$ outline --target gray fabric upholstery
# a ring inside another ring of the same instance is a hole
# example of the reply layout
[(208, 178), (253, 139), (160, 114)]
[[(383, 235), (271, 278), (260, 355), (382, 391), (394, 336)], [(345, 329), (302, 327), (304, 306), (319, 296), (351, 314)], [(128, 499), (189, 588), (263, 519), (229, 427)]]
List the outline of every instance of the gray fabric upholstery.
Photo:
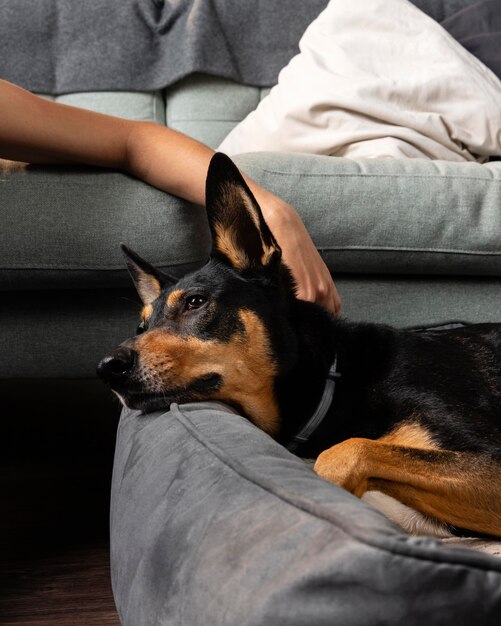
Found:
[(57, 96), (41, 94), (44, 98), (60, 103), (79, 107), (101, 113), (138, 121), (150, 121), (162, 124), (191, 136), (215, 149), (237, 123), (243, 120), (269, 92), (269, 88), (262, 88), (246, 85), (218, 77), (195, 73), (164, 90), (145, 92), (113, 91), (75, 92)]
[[(443, 274), (497, 276), (501, 275), (501, 162), (484, 165), (421, 161), (374, 160), (360, 161), (298, 154), (262, 153), (238, 157), (236, 161), (243, 171), (296, 207), (327, 264), (333, 271), (342, 273), (407, 274)], [(119, 276), (115, 286), (124, 286), (125, 272), (118, 244), (122, 241), (164, 270), (204, 262), (210, 248), (205, 212), (120, 173), (95, 170), (30, 167), (0, 174), (0, 187), (3, 203), (3, 226), (0, 237), (0, 289), (57, 287), (72, 289), (79, 277), (84, 276), (88, 287), (107, 287)]]
[(47, 167), (30, 166), (0, 173), (0, 191), (2, 202), (2, 227), (0, 231), (0, 289), (29, 289), (74, 288), (84, 284), (86, 288), (128, 286), (129, 282), (119, 244), (123, 242), (148, 257), (151, 262), (170, 270), (184, 269), (207, 258), (209, 247), (209, 236), (205, 209), (188, 204), (122, 173), (96, 169)]
[(343, 490), (320, 479), (306, 465), (244, 419), (216, 405), (191, 404), (173, 408), (169, 413), (144, 416), (126, 410), (119, 426), (112, 490), (111, 532), (112, 582), (122, 626), (213, 625), (250, 626), (395, 625), (498, 624), (501, 607), (501, 560), (478, 553), (446, 547), (432, 539), (407, 537), (393, 527), (381, 514)]
[(76, 106), (96, 112), (132, 120), (156, 122), (161, 124), (165, 124), (165, 103), (163, 91), (140, 92), (117, 91), (100, 91), (98, 92), (84, 92), (70, 93), (58, 96), (41, 94), (45, 99), (72, 106)]
[(267, 88), (258, 88), (211, 76), (196, 74), (178, 83), (166, 91), (166, 117), (165, 122), (167, 126), (190, 136), (215, 149), (233, 128), (258, 106), (260, 100), (271, 91)]
[(140, 307), (134, 290), (106, 289), (76, 289), (72, 291), (61, 290), (51, 291), (43, 290), (3, 292), (0, 298), (0, 351), (3, 356), (0, 360), (0, 378), (87, 378), (95, 376), (98, 362), (111, 350), (128, 337), (134, 334), (139, 318)]
[(266, 188), (295, 205), (330, 268), (340, 272), (501, 275), (501, 162), (480, 165), (475, 163), (458, 164), (446, 162), (422, 160), (369, 160), (361, 161), (313, 155), (274, 153), (245, 154), (235, 160), (242, 169)]

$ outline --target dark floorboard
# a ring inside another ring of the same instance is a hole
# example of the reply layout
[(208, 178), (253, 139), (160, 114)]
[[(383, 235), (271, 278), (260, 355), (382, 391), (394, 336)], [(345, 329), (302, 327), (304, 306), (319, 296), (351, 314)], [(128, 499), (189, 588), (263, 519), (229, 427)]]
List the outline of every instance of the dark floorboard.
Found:
[(120, 624), (115, 608), (110, 584), (108, 526), (110, 483), (118, 407), (104, 388), (92, 381), (0, 381), (0, 404), (4, 418), (0, 424), (0, 433), (5, 444), (3, 456), (0, 460), (0, 555), (0, 625), (53, 626), (114, 626)]
[(9, 560), (3, 563), (2, 590), (0, 601), (0, 625), (48, 626), (120, 626), (112, 595), (109, 573), (109, 548), (107, 544), (92, 543), (87, 545), (56, 547), (45, 553), (30, 554), (29, 558)]

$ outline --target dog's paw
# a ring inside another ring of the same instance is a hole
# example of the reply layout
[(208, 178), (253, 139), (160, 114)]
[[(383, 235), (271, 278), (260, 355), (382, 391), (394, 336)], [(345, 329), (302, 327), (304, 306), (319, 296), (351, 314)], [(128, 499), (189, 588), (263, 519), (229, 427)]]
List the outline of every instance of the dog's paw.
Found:
[(313, 469), (319, 476), (346, 489), (359, 498), (367, 491), (368, 485), (368, 478), (365, 468), (366, 449), (367, 440), (358, 438), (354, 438), (342, 442), (326, 450), (319, 455), (316, 461)]

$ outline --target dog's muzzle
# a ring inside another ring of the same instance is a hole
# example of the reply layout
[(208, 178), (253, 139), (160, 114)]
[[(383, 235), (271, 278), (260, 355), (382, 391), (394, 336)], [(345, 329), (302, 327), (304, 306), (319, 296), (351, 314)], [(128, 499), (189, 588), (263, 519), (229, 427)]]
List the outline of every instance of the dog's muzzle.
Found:
[(123, 383), (129, 376), (135, 365), (137, 358), (137, 353), (132, 349), (125, 347), (119, 347), (114, 353), (103, 358), (97, 366), (97, 374), (105, 381), (111, 385)]

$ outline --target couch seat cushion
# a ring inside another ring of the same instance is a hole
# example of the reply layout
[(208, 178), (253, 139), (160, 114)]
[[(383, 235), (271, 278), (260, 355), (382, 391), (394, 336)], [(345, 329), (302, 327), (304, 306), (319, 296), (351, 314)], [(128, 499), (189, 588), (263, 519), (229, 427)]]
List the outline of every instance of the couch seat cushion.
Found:
[(356, 160), (314, 155), (275, 153), (255, 153), (238, 156), (236, 160), (240, 167), (258, 182), (295, 206), (330, 268), (338, 272), (388, 274), (414, 274), (501, 275), (501, 161), (481, 165), (477, 163), (456, 163), (416, 159)]
[[(336, 273), (395, 274), (501, 275), (501, 162), (484, 165), (417, 160), (354, 160), (298, 154), (264, 153), (243, 155), (236, 158), (241, 169), (296, 207), (330, 268)], [(205, 212), (122, 173), (90, 168), (0, 166), (0, 206), (3, 214), (0, 235), (0, 289), (120, 287), (130, 284), (118, 246), (121, 240), (156, 265), (178, 274), (205, 261), (210, 246)], [(56, 97), (58, 101), (128, 118), (165, 123), (215, 147), (232, 127), (252, 110), (268, 91), (217, 78), (194, 74), (164, 92), (110, 92), (70, 94)]]
[(122, 173), (97, 169), (30, 166), (0, 171), (0, 202), (2, 209), (2, 227), (0, 231), (0, 289), (120, 287), (130, 284), (119, 245), (122, 241), (160, 267), (180, 273), (202, 262), (208, 256), (209, 240), (206, 214), (203, 208), (190, 205)]

